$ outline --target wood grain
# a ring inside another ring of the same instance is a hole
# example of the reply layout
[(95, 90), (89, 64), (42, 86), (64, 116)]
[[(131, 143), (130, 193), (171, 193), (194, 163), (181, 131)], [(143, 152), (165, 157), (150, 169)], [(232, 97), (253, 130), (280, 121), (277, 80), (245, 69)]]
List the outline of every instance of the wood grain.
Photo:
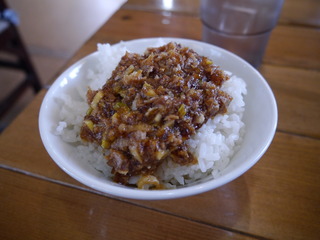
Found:
[[(280, 16), (279, 23), (281, 24), (300, 25), (310, 27), (320, 27), (320, 5), (318, 0), (285, 0)], [(164, 6), (163, 1), (157, 0), (129, 0), (123, 7), (123, 9), (160, 12), (161, 11), (169, 11), (173, 14), (183, 14), (195, 16), (200, 16), (200, 0), (176, 0), (172, 2), (172, 7), (173, 8), (169, 9)]]
[(157, 0), (129, 0), (123, 7), (123, 9), (133, 10), (144, 11), (150, 11), (154, 12), (165, 11), (174, 14), (182, 14), (187, 15), (198, 16), (200, 12), (200, 0), (178, 0), (170, 1), (168, 6), (163, 2), (165, 1)]
[[(297, 236), (303, 235), (313, 237), (318, 233), (317, 227), (320, 222), (317, 217), (320, 209), (318, 205), (320, 198), (320, 185), (315, 183), (319, 181), (320, 164), (319, 160), (320, 150), (320, 140), (281, 133), (277, 133), (275, 140), (266, 154), (253, 169), (238, 179), (216, 190), (207, 193), (192, 197), (168, 201), (144, 202), (136, 201), (137, 204), (183, 217), (215, 226), (226, 227), (233, 230), (273, 238), (280, 237), (287, 240), (291, 232)], [(42, 146), (39, 135), (35, 136), (19, 147), (20, 151), (16, 152), (16, 138), (27, 139), (34, 131), (37, 126), (37, 118), (32, 114), (38, 110), (42, 96), (40, 95), (36, 100), (16, 121), (13, 126), (8, 129), (0, 140), (1, 164), (43, 176), (56, 181), (63, 182), (79, 187), (87, 188), (71, 178), (55, 165)], [(301, 161), (306, 161), (306, 164), (301, 165)], [(192, 206), (198, 206), (196, 211)], [(305, 222), (303, 216), (309, 220)]]
[[(108, 43), (113, 44), (118, 42), (141, 38), (156, 37), (175, 37), (201, 40), (202, 25), (200, 19), (194, 16), (182, 15), (177, 15), (167, 16), (160, 13), (146, 12), (122, 9), (115, 14), (100, 30), (98, 35), (94, 35), (75, 56), (70, 63), (75, 61), (95, 51), (97, 47), (97, 43)], [(263, 62), (269, 64), (290, 67), (302, 68), (318, 70), (320, 69), (320, 39), (320, 33), (318, 29), (279, 25), (273, 31), (268, 44)], [(183, 27), (185, 26), (193, 26), (191, 27)]]
[(38, 128), (38, 116), (42, 100), (47, 90), (42, 90), (33, 101), (14, 121), (0, 136), (0, 165), (4, 165), (13, 168), (15, 168), (43, 176), (56, 176), (55, 179), (74, 184), (78, 184), (78, 182), (67, 175), (62, 171), (58, 167), (51, 159), (44, 147), (41, 140)]
[(319, 29), (315, 28), (305, 28), (294, 26), (286, 26), (278, 25), (273, 31), (270, 38), (263, 61), (265, 63), (282, 66), (296, 67), (298, 68), (313, 69), (319, 71), (320, 69), (320, 33)]
[(271, 65), (264, 65), (259, 69), (270, 85), (275, 95), (278, 107), (278, 112), (279, 116), (278, 123), (278, 130), (296, 134), (320, 138), (320, 125), (318, 124), (320, 119), (320, 72), (318, 71), (311, 71), (303, 69), (293, 68), (288, 68)]
[(320, 5), (318, 0), (303, 0), (305, 1), (297, 0), (285, 0), (284, 3), (283, 9), (281, 13), (279, 21), (281, 24), (285, 24), (298, 25), (309, 27), (319, 27), (320, 25)]
[(98, 239), (130, 239), (134, 240), (149, 239), (223, 239), (230, 237), (233, 239), (256, 239), (245, 235), (224, 230), (205, 224), (169, 214), (164, 213), (128, 203), (108, 198), (87, 192), (52, 183), (10, 171), (0, 169), (0, 188), (2, 193), (0, 209), (0, 229), (5, 230), (0, 232), (0, 239)]
[[(240, 231), (245, 231), (254, 234), (258, 234), (271, 239), (316, 239), (320, 233), (319, 227), (320, 221), (319, 217), (320, 211), (320, 184), (314, 184), (320, 181), (319, 173), (320, 169), (319, 155), (320, 141), (302, 137), (296, 137), (278, 132), (272, 144), (268, 151), (256, 165), (241, 177), (232, 182), (213, 191), (189, 198), (154, 202), (140, 202), (140, 204), (182, 216), (216, 225), (228, 226)], [(199, 206), (195, 212), (192, 206)], [(301, 161), (306, 162), (302, 166)]]
[[(317, 0), (286, 0), (280, 20), (270, 39), (263, 64), (259, 70), (270, 85), (277, 99), (279, 114), (279, 122), (276, 135), (270, 147), (266, 153), (254, 167), (237, 179), (217, 189), (195, 196), (167, 201), (136, 201), (106, 196), (81, 184), (64, 173), (51, 159), (43, 147), (38, 130), (38, 115), (41, 102), (46, 92), (44, 89), (16, 120), (0, 135), (0, 230), (0, 239), (101, 239), (105, 238), (116, 239), (299, 239), (318, 239), (320, 235), (320, 183), (320, 129), (319, 125), (320, 115), (320, 62), (319, 5)], [(158, 6), (163, 1), (129, 0), (127, 4), (119, 11), (93, 36), (84, 45), (62, 70), (86, 55), (96, 50), (96, 43), (114, 43), (124, 40), (163, 36), (201, 40), (201, 22), (198, 16), (182, 4), (182, 0), (175, 1), (176, 10), (171, 14), (165, 13)], [(129, 5), (135, 2), (146, 5), (149, 9), (139, 10), (139, 6)], [(193, 6), (200, 1), (184, 0)]]

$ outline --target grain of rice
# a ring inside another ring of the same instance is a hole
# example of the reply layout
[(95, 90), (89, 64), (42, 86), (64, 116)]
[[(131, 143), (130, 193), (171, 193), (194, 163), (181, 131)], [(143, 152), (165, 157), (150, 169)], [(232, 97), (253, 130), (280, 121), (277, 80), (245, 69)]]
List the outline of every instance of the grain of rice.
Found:
[[(211, 119), (199, 129), (196, 134), (187, 141), (190, 151), (196, 155), (198, 159), (198, 164), (182, 166), (169, 160), (162, 163), (155, 172), (155, 176), (160, 180), (162, 184), (169, 188), (173, 188), (178, 186), (192, 183), (200, 179), (210, 176), (217, 178), (222, 170), (227, 166), (232, 156), (241, 142), (244, 131), (244, 124), (242, 120), (245, 104), (243, 97), (246, 93), (246, 84), (242, 79), (228, 72), (226, 73), (232, 77), (222, 85), (222, 90), (226, 92), (234, 98), (228, 107), (227, 113), (218, 115)], [(79, 137), (80, 128), (87, 109), (86, 97), (86, 92), (89, 87), (94, 90), (100, 88), (110, 76), (113, 70), (127, 50), (121, 43), (118, 47), (112, 47), (108, 44), (98, 44), (98, 52), (97, 63), (87, 71), (84, 81), (76, 87), (76, 94), (71, 95), (63, 94), (58, 97), (56, 101), (60, 108), (59, 120), (56, 127), (53, 131), (54, 134), (61, 136), (62, 140), (75, 145), (74, 149), (74, 153), (79, 160), (89, 164), (98, 171), (102, 172), (107, 178), (111, 178), (111, 168), (107, 165), (101, 148), (97, 147), (92, 144), (84, 144)], [(138, 177), (132, 177), (129, 182), (133, 184), (138, 181)], [(160, 46), (163, 42), (159, 41), (156, 46)]]

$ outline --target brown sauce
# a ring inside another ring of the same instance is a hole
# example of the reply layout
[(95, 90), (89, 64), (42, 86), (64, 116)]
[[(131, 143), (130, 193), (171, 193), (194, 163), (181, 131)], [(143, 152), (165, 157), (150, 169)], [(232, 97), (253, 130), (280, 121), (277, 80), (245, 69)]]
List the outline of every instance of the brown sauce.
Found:
[(129, 177), (137, 175), (151, 175), (164, 160), (168, 158), (181, 165), (197, 163), (197, 159), (188, 150), (185, 141), (210, 118), (219, 113), (224, 113), (231, 100), (230, 96), (220, 90), (222, 83), (228, 79), (221, 69), (213, 64), (208, 58), (199, 55), (191, 49), (179, 45), (173, 42), (161, 47), (147, 49), (143, 55), (127, 52), (103, 87), (96, 91), (88, 90), (87, 97), (89, 107), (81, 129), (80, 136), (85, 141), (95, 143), (106, 149), (105, 154), (107, 164), (112, 167), (115, 181), (127, 185)]

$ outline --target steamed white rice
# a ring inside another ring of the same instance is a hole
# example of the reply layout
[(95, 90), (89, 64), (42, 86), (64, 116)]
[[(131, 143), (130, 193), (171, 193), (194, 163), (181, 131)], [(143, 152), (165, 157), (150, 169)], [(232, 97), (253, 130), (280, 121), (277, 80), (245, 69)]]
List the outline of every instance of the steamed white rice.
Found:
[[(229, 73), (226, 73), (230, 75), (230, 80), (225, 82), (221, 89), (233, 97), (226, 114), (219, 114), (215, 118), (208, 121), (192, 138), (188, 140), (188, 145), (191, 152), (193, 152), (198, 159), (198, 164), (185, 166), (181, 166), (171, 161), (166, 161), (160, 166), (155, 174), (161, 182), (161, 183), (170, 188), (194, 182), (208, 176), (219, 177), (220, 172), (227, 166), (241, 142), (244, 129), (244, 124), (242, 120), (245, 104), (242, 97), (246, 94), (246, 86), (244, 81), (240, 78)], [(59, 122), (54, 130), (54, 134), (59, 135), (64, 141), (74, 145), (74, 153), (79, 160), (89, 164), (98, 171), (102, 172), (107, 178), (111, 179), (111, 168), (107, 165), (101, 148), (91, 144), (84, 144), (79, 137), (80, 130), (82, 122), (88, 107), (86, 100), (86, 94), (88, 87), (94, 90), (100, 88), (111, 75), (111, 73), (127, 50), (121, 43), (118, 47), (112, 47), (108, 44), (98, 44), (98, 52), (97, 63), (92, 66), (85, 74), (85, 80), (78, 84), (76, 88), (72, 90), (72, 94), (68, 93), (62, 94), (56, 100), (60, 108), (59, 115)], [(130, 182), (135, 183), (139, 177), (133, 177)], [(157, 46), (164, 45), (160, 41)]]

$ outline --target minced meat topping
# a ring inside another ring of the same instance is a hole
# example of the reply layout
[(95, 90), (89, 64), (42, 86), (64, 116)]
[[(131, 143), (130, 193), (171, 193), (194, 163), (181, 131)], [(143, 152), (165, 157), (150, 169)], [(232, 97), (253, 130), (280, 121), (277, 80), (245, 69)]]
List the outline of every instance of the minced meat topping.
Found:
[(111, 166), (115, 181), (126, 185), (130, 177), (138, 175), (152, 175), (159, 165), (165, 160), (169, 158), (174, 162), (183, 165), (196, 163), (197, 159), (188, 149), (186, 142), (209, 118), (213, 118), (216, 114), (225, 112), (231, 100), (229, 95), (220, 90), (222, 83), (228, 79), (221, 69), (206, 57), (200, 56), (191, 49), (172, 42), (157, 48), (150, 48), (142, 55), (127, 52), (122, 58), (112, 75), (101, 89), (94, 91), (89, 89), (87, 93), (89, 108), (83, 122), (80, 135), (84, 141), (95, 143), (104, 148), (107, 164)]

